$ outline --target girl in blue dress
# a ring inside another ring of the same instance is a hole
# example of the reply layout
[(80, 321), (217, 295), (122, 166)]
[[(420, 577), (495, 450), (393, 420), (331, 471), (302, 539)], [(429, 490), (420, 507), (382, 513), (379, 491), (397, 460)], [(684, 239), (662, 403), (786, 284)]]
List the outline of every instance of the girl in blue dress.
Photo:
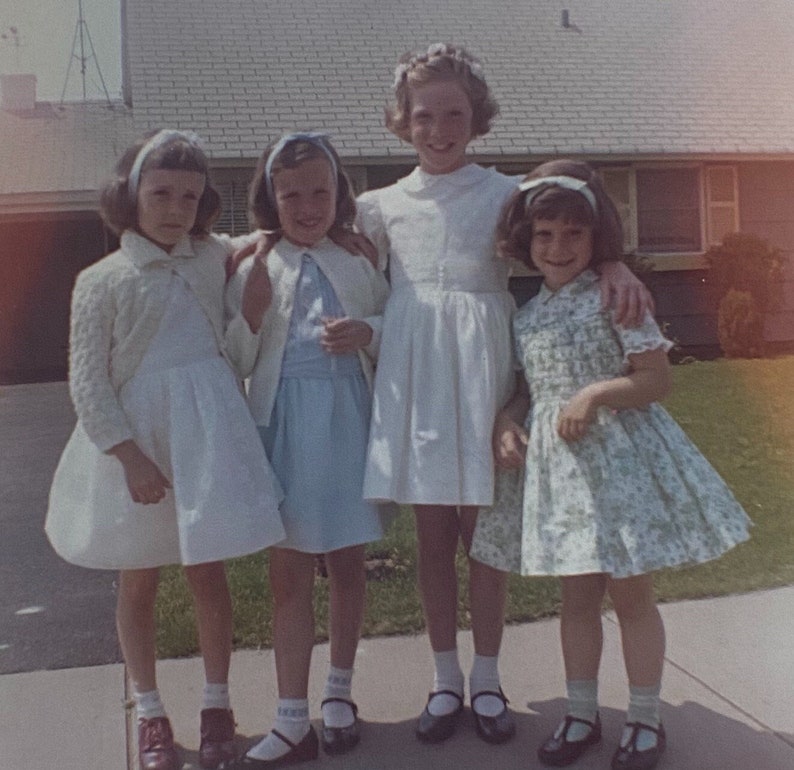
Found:
[(259, 227), (279, 231), (282, 237), (267, 255), (247, 259), (233, 278), (229, 296), (241, 296), (248, 274), (264, 262), (269, 279), (260, 296), (266, 310), (260, 327), (250, 327), (251, 335), (233, 352), (249, 382), (248, 400), (272, 466), (286, 494), (280, 510), (288, 537), (270, 552), (270, 576), (274, 602), (274, 642), (279, 698), (274, 728), (239, 761), (237, 767), (264, 768), (317, 758), (319, 740), (310, 724), (307, 695), (310, 661), (314, 640), (313, 595), (315, 556), (324, 553), (330, 581), (330, 632), (331, 662), (322, 705), (322, 745), (329, 754), (344, 753), (359, 742), (357, 708), (351, 697), (353, 667), (363, 616), (365, 592), (364, 545), (383, 536), (379, 506), (363, 501), (362, 490), (371, 404), (372, 365), (379, 344), (380, 318), (389, 290), (385, 279), (364, 257), (353, 256), (327, 238), (329, 231), (351, 225), (356, 212), (350, 184), (332, 147), (322, 134), (291, 134), (265, 151), (259, 162), (250, 192), (250, 208)]
[[(470, 556), (494, 567), (530, 575), (562, 576), (561, 634), (568, 693), (568, 712), (553, 735), (537, 751), (542, 763), (554, 766), (570, 765), (602, 737), (597, 702), (597, 678), (602, 645), (601, 604), (608, 591), (620, 625), (630, 693), (626, 725), (612, 761), (612, 768), (652, 768), (665, 748), (665, 733), (658, 714), (665, 641), (663, 624), (655, 602), (651, 573), (659, 568), (700, 563), (717, 557), (746, 538), (749, 520), (721, 478), (657, 401), (668, 393), (672, 379), (666, 353), (670, 346), (649, 314), (639, 327), (628, 329), (616, 323), (611, 313), (601, 309), (595, 267), (621, 254), (622, 238), (619, 216), (593, 170), (582, 162), (554, 161), (537, 167), (510, 198), (501, 216), (498, 233), (501, 251), (538, 270), (545, 280), (538, 295), (517, 312), (513, 322), (516, 351), (525, 376), (524, 385), (497, 417), (493, 443), (498, 463), (521, 470), (500, 474), (493, 508), (480, 512)], [(531, 401), (529, 416), (520, 427)]]

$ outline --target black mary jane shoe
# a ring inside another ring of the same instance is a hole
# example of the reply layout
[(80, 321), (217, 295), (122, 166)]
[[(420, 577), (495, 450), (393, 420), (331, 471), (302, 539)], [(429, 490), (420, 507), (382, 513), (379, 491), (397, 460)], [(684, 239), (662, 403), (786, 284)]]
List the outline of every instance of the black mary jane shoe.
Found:
[[(554, 734), (539, 747), (537, 755), (541, 763), (548, 766), (561, 767), (569, 765), (577, 760), (592, 746), (601, 741), (601, 726), (600, 717), (598, 713), (594, 722), (567, 715)], [(569, 741), (567, 735), (572, 723), (586, 724), (591, 731), (582, 739), (575, 741)]]
[[(421, 741), (427, 743), (438, 743), (448, 739), (454, 734), (460, 715), (463, 709), (463, 699), (461, 695), (451, 690), (440, 690), (429, 693), (427, 704), (417, 722), (416, 731), (417, 738)], [(458, 700), (458, 706), (453, 712), (439, 716), (431, 714), (428, 707), (434, 697), (442, 694), (451, 696)]]
[(356, 746), (360, 739), (360, 723), (358, 717), (358, 709), (355, 703), (345, 698), (331, 697), (322, 701), (321, 708), (328, 703), (334, 702), (345, 703), (351, 708), (354, 717), (352, 725), (341, 727), (330, 727), (323, 724), (321, 736), (321, 744), (323, 749), (327, 754), (334, 755), (344, 754)]
[[(632, 722), (625, 725), (632, 730), (627, 744), (619, 746), (612, 759), (611, 770), (650, 770), (655, 767), (666, 747), (666, 736), (664, 728), (660, 723), (658, 728), (639, 722)], [(637, 745), (637, 740), (642, 729), (656, 734), (656, 745), (646, 750), (638, 750)]]
[(319, 743), (315, 729), (311, 725), (305, 737), (297, 744), (291, 741), (278, 731), (271, 729), (272, 733), (291, 748), (287, 753), (273, 760), (263, 760), (244, 755), (233, 763), (222, 766), (231, 770), (268, 770), (317, 759), (319, 754)]
[[(507, 707), (508, 701), (500, 687), (500, 691), (482, 691), (471, 697), (471, 707), (477, 733), (479, 737), (487, 743), (498, 744), (507, 742), (515, 735), (516, 727), (513, 716)], [(475, 705), (477, 699), (486, 695), (494, 696), (502, 701), (504, 708), (497, 716), (488, 716), (477, 713)]]

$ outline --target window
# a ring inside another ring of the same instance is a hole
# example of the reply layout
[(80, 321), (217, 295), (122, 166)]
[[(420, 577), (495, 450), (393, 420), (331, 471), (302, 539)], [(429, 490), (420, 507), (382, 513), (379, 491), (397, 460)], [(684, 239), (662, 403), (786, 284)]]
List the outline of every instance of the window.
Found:
[(710, 244), (719, 242), (726, 233), (737, 231), (739, 226), (738, 205), (738, 180), (736, 167), (727, 165), (672, 165), (666, 166), (622, 166), (602, 167), (599, 172), (607, 192), (615, 204), (623, 225), (625, 250), (655, 255), (702, 254)]
[(222, 205), (222, 214), (213, 226), (214, 232), (236, 236), (250, 232), (251, 228), (248, 221), (247, 206), (247, 185), (240, 181), (234, 180), (226, 182), (216, 183), (215, 186), (221, 197)]
[(637, 245), (640, 252), (694, 252), (701, 249), (701, 224), (699, 170), (695, 168), (636, 169), (637, 205)]

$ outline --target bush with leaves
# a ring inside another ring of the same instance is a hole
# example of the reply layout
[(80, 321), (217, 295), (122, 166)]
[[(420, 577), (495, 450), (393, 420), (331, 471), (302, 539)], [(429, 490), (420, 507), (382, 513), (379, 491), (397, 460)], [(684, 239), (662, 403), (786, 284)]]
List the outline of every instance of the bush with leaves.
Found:
[(720, 345), (727, 358), (749, 358), (762, 357), (764, 353), (763, 326), (763, 315), (757, 311), (756, 301), (750, 292), (730, 289), (720, 302), (718, 312), (718, 336)]
[(721, 299), (718, 311), (718, 335), (720, 344), (727, 357), (754, 357), (763, 355), (763, 325), (764, 317), (780, 299), (783, 275), (783, 257), (778, 249), (772, 248), (767, 241), (753, 234), (731, 233), (725, 236), (720, 244), (711, 246), (705, 255), (710, 268), (709, 281), (715, 285)]

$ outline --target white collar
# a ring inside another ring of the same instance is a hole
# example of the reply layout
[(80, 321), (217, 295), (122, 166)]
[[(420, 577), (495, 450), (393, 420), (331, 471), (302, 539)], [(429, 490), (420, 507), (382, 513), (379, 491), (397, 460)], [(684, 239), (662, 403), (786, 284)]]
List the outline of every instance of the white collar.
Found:
[(551, 290), (543, 282), (538, 293), (538, 300), (544, 305), (554, 298), (559, 298), (574, 297), (588, 289), (593, 284), (599, 282), (599, 276), (592, 269), (586, 269), (581, 273), (558, 290)]
[(166, 262), (171, 259), (180, 258), (192, 258), (196, 256), (191, 237), (187, 235), (183, 236), (173, 248), (170, 253), (165, 251), (146, 237), (133, 230), (125, 230), (121, 237), (121, 249), (132, 263), (141, 268), (159, 262)]
[(428, 190), (440, 185), (446, 185), (458, 188), (464, 188), (472, 186), (494, 172), (492, 168), (484, 168), (474, 163), (468, 163), (461, 168), (446, 174), (429, 174), (417, 166), (409, 175), (400, 180), (398, 184), (405, 190), (409, 192), (420, 192)]

